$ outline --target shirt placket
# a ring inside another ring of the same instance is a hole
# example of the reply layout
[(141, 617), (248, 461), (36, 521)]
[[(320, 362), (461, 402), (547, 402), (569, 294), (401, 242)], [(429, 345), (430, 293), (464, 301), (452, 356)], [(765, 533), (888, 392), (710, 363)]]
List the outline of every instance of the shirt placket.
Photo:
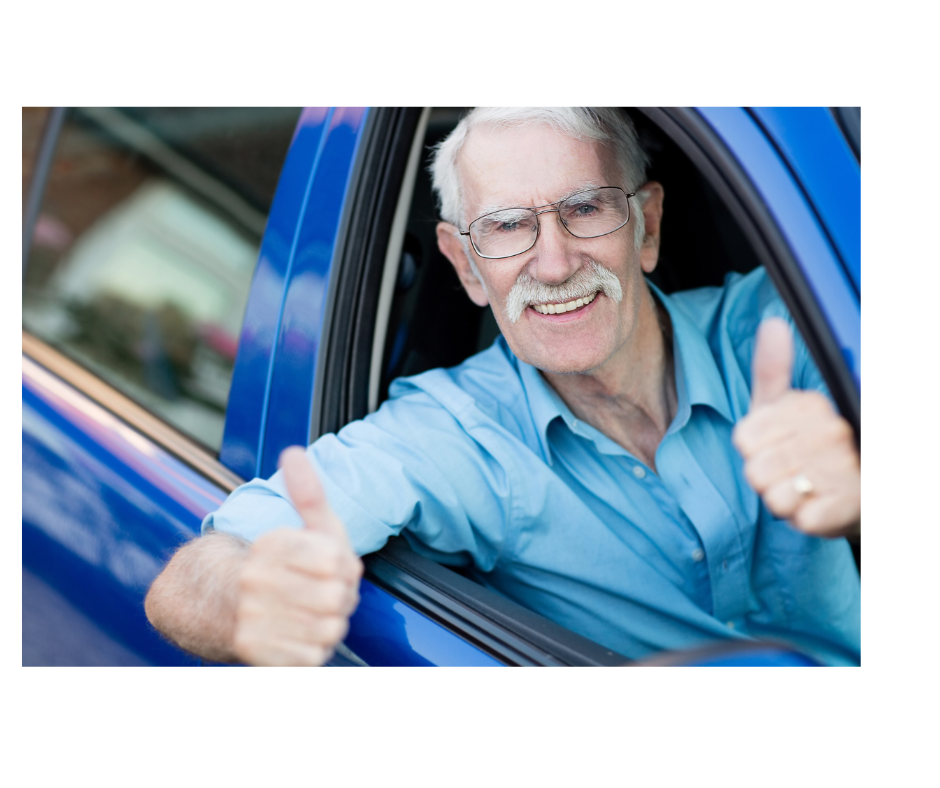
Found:
[(720, 492), (703, 469), (679, 432), (665, 438), (656, 462), (663, 470), (660, 478), (675, 497), (698, 533), (704, 547), (710, 578), (714, 617), (723, 622), (731, 629), (742, 627), (746, 614), (752, 609), (748, 564), (749, 551), (738, 528), (735, 515)]

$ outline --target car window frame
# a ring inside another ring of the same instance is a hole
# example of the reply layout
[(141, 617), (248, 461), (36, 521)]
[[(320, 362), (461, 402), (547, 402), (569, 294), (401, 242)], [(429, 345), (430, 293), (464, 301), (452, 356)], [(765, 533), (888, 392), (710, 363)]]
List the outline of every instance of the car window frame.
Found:
[[(784, 233), (764, 203), (757, 188), (715, 128), (695, 109), (641, 108), (644, 113), (683, 150), (714, 188), (753, 246), (794, 317), (837, 402), (858, 435), (860, 425), (857, 391), (852, 377)], [(519, 640), (532, 632), (513, 611), (501, 615), (495, 594), (448, 569), (417, 555), (399, 538), (365, 559), (366, 579), (428, 616), (445, 623), (454, 632), (499, 657), (505, 664), (624, 664), (622, 654), (600, 659), (597, 644), (576, 642), (579, 637), (543, 619), (545, 637), (527, 643), (531, 650), (519, 649)], [(369, 310), (378, 310), (378, 286), (364, 294), (360, 288), (364, 267), (378, 268), (387, 259), (397, 265), (396, 249), (383, 254), (373, 238), (382, 222), (363, 224), (353, 216), (345, 229), (350, 236), (341, 267), (344, 284), (338, 282), (331, 305), (334, 324), (342, 322), (357, 327), (355, 340), (335, 332), (329, 354), (331, 376), (369, 369), (362, 359), (354, 358), (379, 333), (368, 317)], [(344, 379), (344, 387), (323, 387), (310, 439), (365, 415), (366, 398), (355, 380)], [(384, 176), (389, 183), (395, 179), (378, 173), (391, 166), (403, 171), (412, 140), (402, 139), (397, 156), (376, 157), (374, 142), (363, 146), (364, 168), (374, 181)], [(393, 123), (388, 107), (372, 116), (370, 132)], [(537, 652), (541, 655), (532, 662), (525, 661)], [(861, 547), (853, 545), (858, 561)], [(391, 228), (385, 227), (386, 240)]]
[[(244, 481), (243, 477), (231, 470), (208, 448), (145, 407), (89, 369), (27, 330), (22, 328), (22, 354), (63, 380), (73, 388), (118, 417), (157, 445), (216, 485), (227, 494)], [(52, 107), (46, 121), (34, 164), (24, 211), (22, 246), (24, 277), (28, 265), (35, 227), (41, 208), (57, 147), (69, 107)]]

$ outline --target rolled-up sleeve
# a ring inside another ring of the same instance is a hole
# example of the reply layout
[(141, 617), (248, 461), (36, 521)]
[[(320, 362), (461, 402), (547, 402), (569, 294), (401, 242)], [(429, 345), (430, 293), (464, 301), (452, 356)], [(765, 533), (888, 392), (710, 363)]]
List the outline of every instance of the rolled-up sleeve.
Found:
[[(345, 524), (353, 547), (360, 554), (374, 552), (406, 527), (434, 559), (453, 564), (475, 564), (481, 571), (491, 571), (502, 549), (511, 508), (511, 488), (501, 455), (500, 436), (481, 435), (476, 431), (473, 399), (457, 404), (464, 417), (450, 412), (435, 397), (415, 386), (402, 395), (385, 403), (376, 413), (346, 426), (339, 433), (324, 435), (307, 449), (308, 456), (323, 485), (328, 501)], [(301, 528), (301, 519), (289, 500), (280, 471), (267, 480), (255, 479), (236, 489), (217, 511), (205, 517), (202, 528), (223, 531), (251, 541), (270, 530), (281, 527)]]

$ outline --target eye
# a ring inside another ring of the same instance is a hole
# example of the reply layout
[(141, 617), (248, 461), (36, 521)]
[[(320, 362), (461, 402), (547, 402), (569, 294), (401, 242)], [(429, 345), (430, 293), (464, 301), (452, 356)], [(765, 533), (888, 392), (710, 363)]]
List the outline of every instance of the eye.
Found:
[(515, 234), (528, 228), (535, 219), (527, 212), (516, 210), (497, 213), (478, 220), (477, 229), (480, 235), (502, 235)]
[(563, 217), (568, 220), (574, 220), (590, 218), (600, 215), (603, 211), (603, 207), (599, 200), (593, 199), (588, 200), (582, 199), (576, 202), (570, 203), (563, 207)]

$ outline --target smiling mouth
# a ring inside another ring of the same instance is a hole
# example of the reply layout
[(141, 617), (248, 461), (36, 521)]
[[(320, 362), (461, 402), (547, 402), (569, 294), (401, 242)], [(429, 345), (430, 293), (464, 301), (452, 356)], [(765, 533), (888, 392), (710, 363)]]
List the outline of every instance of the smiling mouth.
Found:
[(562, 314), (568, 312), (574, 311), (587, 305), (593, 301), (597, 295), (596, 292), (591, 295), (584, 298), (580, 298), (562, 303), (531, 304), (531, 308), (543, 315), (554, 314)]

